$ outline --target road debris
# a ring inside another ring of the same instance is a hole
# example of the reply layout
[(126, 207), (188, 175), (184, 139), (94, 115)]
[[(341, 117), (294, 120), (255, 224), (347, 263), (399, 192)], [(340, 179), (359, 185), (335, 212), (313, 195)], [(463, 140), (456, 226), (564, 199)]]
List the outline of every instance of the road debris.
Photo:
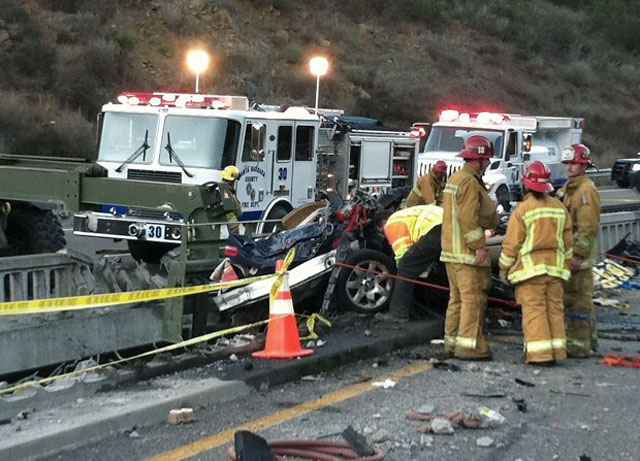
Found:
[(436, 434), (454, 434), (454, 429), (450, 420), (443, 418), (434, 418), (431, 423), (424, 426), (424, 427), (418, 430), (421, 432), (432, 432)]
[[(427, 424), (419, 428), (417, 432), (427, 433), (431, 432), (436, 433), (452, 433), (454, 428), (460, 428), (475, 429), (481, 427), (483, 419), (482, 415), (475, 413), (467, 413), (463, 411), (457, 411), (448, 413), (436, 414), (427, 414), (412, 410), (405, 413), (405, 417), (410, 420), (422, 421), (426, 421)], [(448, 432), (447, 425), (440, 421), (447, 421), (451, 427), (451, 432)]]
[(486, 418), (483, 421), (483, 427), (489, 427), (502, 424), (506, 422), (506, 418), (498, 412), (487, 407), (483, 407), (479, 409), (480, 414)]
[(370, 381), (372, 378), (368, 376), (362, 376), (348, 381), (344, 384), (348, 385), (353, 385), (362, 383)]
[(516, 405), (518, 411), (525, 413), (527, 412), (527, 406), (526, 402), (524, 398), (517, 398), (513, 397), (512, 400)]
[(532, 383), (524, 380), (518, 379), (520, 378), (515, 378), (515, 382), (520, 385), (522, 386), (529, 387), (535, 387), (535, 384)]
[(442, 361), (434, 361), (433, 363), (432, 361), (433, 367), (433, 368), (452, 372), (456, 372), (460, 370), (460, 369), (457, 365), (450, 363)]
[(396, 383), (395, 381), (389, 379), (385, 379), (385, 380), (381, 382), (377, 381), (376, 382), (372, 382), (371, 385), (375, 387), (381, 387), (384, 389), (392, 388), (395, 387)]
[(640, 354), (626, 355), (614, 354), (608, 353), (610, 354), (606, 354), (602, 361), (598, 362), (600, 364), (606, 364), (612, 366), (617, 366), (633, 368), (640, 368)]
[(481, 437), (476, 440), (476, 445), (480, 447), (484, 447), (486, 448), (490, 447), (494, 444), (494, 440), (487, 436), (483, 436), (485, 437)]
[(193, 409), (191, 408), (183, 408), (179, 409), (171, 409), (167, 418), (167, 424), (172, 425), (176, 425), (190, 423), (195, 421)]

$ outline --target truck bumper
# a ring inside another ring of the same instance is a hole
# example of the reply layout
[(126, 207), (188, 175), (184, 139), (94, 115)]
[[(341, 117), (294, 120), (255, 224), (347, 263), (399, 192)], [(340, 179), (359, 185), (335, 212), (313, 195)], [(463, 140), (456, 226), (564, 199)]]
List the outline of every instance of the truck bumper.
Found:
[(141, 240), (158, 243), (180, 243), (185, 227), (183, 221), (172, 221), (153, 219), (141, 219), (137, 217), (117, 216), (109, 213), (93, 212), (83, 212), (74, 215), (74, 234), (83, 236), (100, 237), (115, 239), (136, 240)]

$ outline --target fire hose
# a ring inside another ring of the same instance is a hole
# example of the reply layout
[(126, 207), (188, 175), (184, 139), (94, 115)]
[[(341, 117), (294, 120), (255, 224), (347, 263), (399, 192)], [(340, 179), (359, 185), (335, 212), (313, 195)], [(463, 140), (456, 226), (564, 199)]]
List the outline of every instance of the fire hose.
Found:
[[(373, 448), (374, 455), (361, 456), (353, 449), (349, 443), (345, 442), (322, 440), (277, 440), (272, 442), (268, 443), (271, 453), (276, 456), (275, 459), (279, 461), (285, 460), (281, 456), (292, 456), (305, 459), (317, 461), (341, 461), (345, 459), (360, 461), (380, 461), (384, 459), (385, 454), (378, 448)], [(249, 461), (249, 457), (237, 458), (236, 447), (232, 446), (227, 450), (228, 461)]]

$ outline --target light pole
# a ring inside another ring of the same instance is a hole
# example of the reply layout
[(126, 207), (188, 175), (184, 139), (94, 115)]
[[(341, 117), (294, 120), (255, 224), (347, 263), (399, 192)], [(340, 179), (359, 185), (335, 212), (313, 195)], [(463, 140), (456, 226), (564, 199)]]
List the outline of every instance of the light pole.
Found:
[(316, 87), (315, 106), (315, 114), (318, 115), (319, 89), (320, 81), (320, 77), (326, 75), (328, 68), (329, 64), (327, 59), (323, 57), (313, 57), (309, 62), (310, 72), (317, 77)]
[(201, 50), (191, 50), (187, 55), (187, 64), (190, 70), (195, 73), (196, 78), (195, 87), (195, 93), (199, 93), (199, 75), (207, 69), (209, 62), (209, 56), (205, 51)]

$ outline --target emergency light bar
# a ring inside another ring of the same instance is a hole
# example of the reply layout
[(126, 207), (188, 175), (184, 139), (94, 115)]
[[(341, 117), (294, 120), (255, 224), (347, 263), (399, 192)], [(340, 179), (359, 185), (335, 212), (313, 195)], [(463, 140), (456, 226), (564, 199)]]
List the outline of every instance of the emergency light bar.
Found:
[(523, 116), (515, 114), (508, 114), (488, 112), (470, 113), (459, 113), (457, 110), (449, 109), (441, 111), (439, 118), (439, 122), (444, 123), (453, 123), (462, 125), (471, 124), (477, 124), (487, 128), (492, 126), (501, 127), (516, 128), (528, 130), (559, 130), (573, 128), (584, 128), (584, 119), (567, 117), (527, 116)]
[(121, 104), (134, 105), (145, 105), (163, 107), (194, 108), (226, 110), (249, 110), (249, 105), (248, 98), (241, 96), (211, 95), (180, 93), (170, 93), (156, 92), (152, 93), (140, 92), (124, 92), (117, 97), (117, 101)]

